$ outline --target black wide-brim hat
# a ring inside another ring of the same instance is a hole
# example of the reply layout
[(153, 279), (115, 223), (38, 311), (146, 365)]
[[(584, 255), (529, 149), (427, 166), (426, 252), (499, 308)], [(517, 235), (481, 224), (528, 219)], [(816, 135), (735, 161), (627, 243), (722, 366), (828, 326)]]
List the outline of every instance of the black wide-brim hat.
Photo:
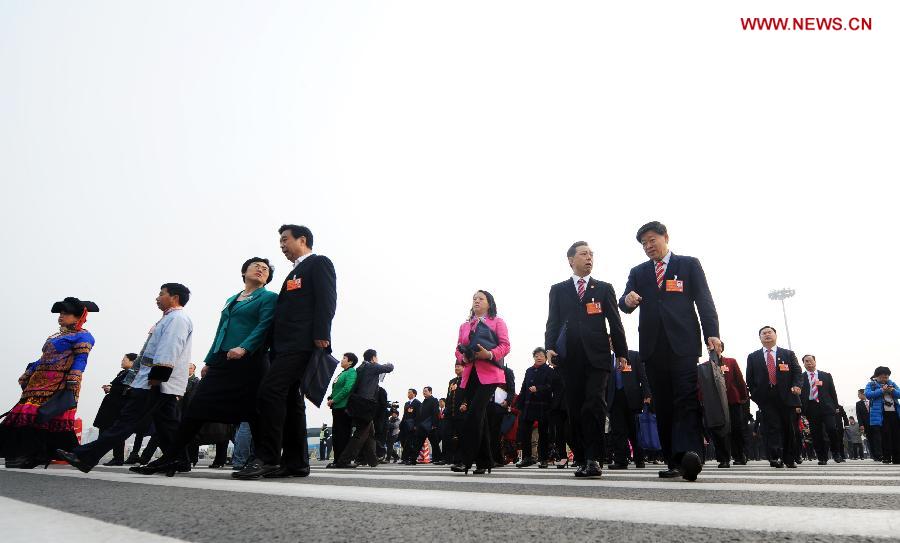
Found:
[(80, 300), (74, 297), (66, 297), (63, 301), (55, 302), (51, 309), (51, 313), (64, 313), (81, 316), (85, 310), (88, 312), (99, 312), (99, 307), (93, 302)]

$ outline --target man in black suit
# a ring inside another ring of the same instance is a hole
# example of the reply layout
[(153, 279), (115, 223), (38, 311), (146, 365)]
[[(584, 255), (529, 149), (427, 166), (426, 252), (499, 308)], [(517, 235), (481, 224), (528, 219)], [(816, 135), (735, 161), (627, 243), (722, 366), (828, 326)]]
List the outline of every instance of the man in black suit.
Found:
[(831, 374), (817, 369), (815, 355), (807, 354), (802, 359), (805, 370), (804, 378), (802, 382), (800, 399), (803, 413), (809, 421), (811, 434), (819, 465), (827, 465), (828, 453), (825, 443), (826, 435), (828, 440), (833, 458), (837, 464), (844, 462), (841, 447), (844, 432), (838, 430), (836, 417), (839, 411), (837, 397), (833, 379)]
[(800, 397), (803, 374), (796, 357), (792, 351), (776, 346), (777, 333), (772, 326), (763, 326), (758, 333), (763, 348), (748, 355), (746, 372), (746, 379), (751, 398), (760, 408), (768, 458), (772, 467), (781, 468), (785, 466), (796, 469), (796, 450), (798, 450), (794, 430), (797, 426), (797, 410), (801, 405)]
[(566, 253), (572, 272), (571, 277), (551, 287), (549, 295), (549, 309), (545, 332), (545, 345), (550, 359), (561, 353), (559, 364), (565, 387), (568, 414), (572, 432), (572, 448), (575, 461), (579, 466), (575, 477), (596, 477), (602, 475), (598, 460), (605, 456), (605, 422), (607, 411), (606, 391), (610, 373), (610, 344), (622, 368), (627, 364), (627, 341), (616, 303), (612, 285), (589, 277), (593, 267), (593, 252), (586, 242), (579, 241), (572, 244)]
[(431, 386), (427, 386), (423, 388), (423, 394), (424, 398), (415, 420), (417, 441), (416, 442), (416, 450), (420, 452), (427, 438), (431, 447), (431, 455), (432, 463), (436, 464), (441, 461), (441, 452), (440, 445), (437, 435), (440, 408), (438, 400), (433, 395), (433, 390)]
[(864, 389), (858, 389), (858, 400), (856, 403), (856, 417), (858, 421), (860, 432), (864, 434), (867, 438), (868, 452), (871, 459), (880, 462), (881, 460), (880, 432), (876, 430), (877, 431), (869, 432), (869, 409)]
[(401, 463), (408, 465), (416, 465), (418, 455), (421, 449), (421, 445), (417, 448), (416, 446), (418, 442), (416, 423), (421, 406), (421, 402), (416, 397), (418, 392), (414, 389), (408, 389), (408, 401), (405, 403), (400, 426), (400, 437), (402, 448), (402, 456)]
[(628, 350), (628, 364), (623, 368), (619, 368), (616, 360), (610, 355), (610, 366), (612, 370), (607, 392), (607, 401), (609, 405), (610, 429), (610, 438), (613, 442), (614, 463), (609, 465), (609, 470), (625, 470), (628, 465), (628, 441), (632, 443), (633, 459), (636, 468), (645, 468), (644, 453), (639, 444), (637, 436), (637, 415), (642, 412), (643, 405), (651, 403), (651, 390), (644, 366), (639, 353), (635, 351)]
[[(520, 412), (518, 425), (517, 440), (522, 453), (522, 459), (515, 467), (522, 468), (531, 466), (539, 462), (539, 468), (548, 468), (547, 462), (549, 450), (548, 431), (548, 418), (549, 410), (552, 399), (552, 385), (553, 371), (547, 364), (546, 349), (539, 347), (533, 350), (533, 365), (527, 369), (524, 375), (520, 391), (516, 399), (516, 407)], [(538, 431), (538, 461), (532, 457), (532, 432), (536, 423)]]
[(656, 409), (659, 437), (668, 469), (658, 472), (661, 478), (681, 478), (694, 481), (702, 468), (703, 441), (700, 404), (697, 395), (697, 362), (702, 353), (701, 325), (707, 349), (722, 353), (717, 313), (702, 266), (697, 258), (672, 254), (668, 247), (669, 237), (665, 225), (655, 220), (642, 226), (636, 236), (649, 260), (631, 269), (623, 296), (619, 299), (619, 307), (628, 315), (640, 306), (639, 325), (640, 354), (647, 371)]
[(306, 226), (284, 225), (279, 228), (281, 251), (295, 265), (284, 281), (277, 301), (271, 333), (272, 362), (258, 389), (257, 404), (259, 415), (259, 433), (254, 438), (256, 460), (247, 464), (244, 469), (232, 475), (239, 479), (253, 479), (261, 477), (303, 477), (309, 474), (305, 403), (300, 387), (300, 383), (312, 354), (317, 349), (325, 349), (330, 352), (331, 325), (336, 309), (336, 276), (333, 264), (327, 257), (312, 253), (313, 234)]

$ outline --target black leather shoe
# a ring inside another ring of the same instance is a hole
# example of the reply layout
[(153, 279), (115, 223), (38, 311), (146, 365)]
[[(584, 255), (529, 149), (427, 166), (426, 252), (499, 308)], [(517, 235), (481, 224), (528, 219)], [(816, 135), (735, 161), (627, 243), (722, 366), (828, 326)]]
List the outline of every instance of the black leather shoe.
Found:
[(639, 469), (643, 469), (647, 466), (645, 466), (645, 462), (641, 461), (637, 461), (636, 463), (635, 461), (635, 468)]
[(139, 463), (139, 456), (135, 455), (131, 455), (124, 461), (124, 465), (134, 465)]
[(537, 464), (537, 462), (532, 458), (527, 457), (522, 459), (519, 463), (515, 464), (516, 468), (525, 468)]
[(674, 468), (668, 468), (670, 469), (660, 471), (658, 472), (659, 478), (668, 479), (675, 478), (679, 478), (683, 476), (682, 472), (678, 469)]
[(208, 466), (209, 469), (220, 469), (225, 465), (223, 464), (213, 463)]
[(844, 463), (845, 461), (845, 460), (842, 456), (838, 456), (834, 458), (834, 461), (837, 463)]
[(582, 477), (601, 477), (602, 473), (600, 466), (598, 462), (591, 460), (593, 461), (588, 461), (583, 469), (583, 473)]
[(696, 481), (698, 475), (702, 470), (702, 461), (698, 455), (691, 451), (683, 453), (681, 464), (681, 470), (683, 474), (683, 478), (688, 481)]
[(726, 461), (724, 462), (720, 462), (717, 467), (721, 469), (728, 468), (732, 467), (731, 466), (730, 462)]
[(819, 465), (827, 465), (827, 460), (820, 460), (816, 463)]
[(539, 463), (538, 466), (540, 469), (547, 469), (549, 466), (547, 462), (545, 461), (543, 461)]
[(56, 454), (59, 458), (65, 461), (72, 466), (85, 473), (89, 473), (93, 469), (94, 465), (86, 463), (86, 462), (80, 459), (73, 453), (68, 452), (61, 449), (57, 449)]
[(473, 475), (481, 475), (486, 474), (484, 473), (490, 474), (493, 466), (489, 467), (477, 467), (472, 471)]
[(608, 471), (609, 470), (626, 470), (627, 468), (627, 464), (622, 464), (614, 463), (607, 466)]
[(735, 465), (747, 465), (748, 460), (747, 460), (746, 456), (738, 460), (736, 460), (732, 463)]
[(577, 477), (580, 478), (587, 477), (587, 467), (584, 465), (579, 465), (574, 474), (576, 478)]
[(770, 466), (776, 468), (782, 468), (784, 467), (784, 463), (780, 459), (776, 461), (770, 461)]
[(352, 469), (358, 466), (354, 463), (346, 463), (334, 462), (327, 465), (326, 464), (326, 468), (331, 469)]
[(232, 473), (232, 477), (236, 479), (246, 480), (257, 479), (267, 474), (280, 470), (280, 465), (269, 465), (256, 462), (247, 463), (242, 470)]
[(787, 468), (794, 469), (798, 468), (797, 467), (796, 463), (792, 462), (784, 462), (784, 466)]
[(300, 469), (295, 469), (284, 466), (277, 470), (264, 475), (261, 477), (268, 479), (302, 477), (306, 477), (310, 475), (310, 468), (308, 467)]
[(104, 466), (110, 467), (113, 466), (123, 466), (125, 461), (117, 460), (114, 459), (102, 464)]

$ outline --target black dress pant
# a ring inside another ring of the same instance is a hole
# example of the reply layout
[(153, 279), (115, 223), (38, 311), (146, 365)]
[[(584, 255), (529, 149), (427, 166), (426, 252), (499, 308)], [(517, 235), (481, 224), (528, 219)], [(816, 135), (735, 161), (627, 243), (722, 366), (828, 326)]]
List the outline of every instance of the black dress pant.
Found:
[(504, 407), (490, 400), (486, 413), (487, 428), (491, 455), (494, 463), (505, 463), (502, 445), (501, 427), (505, 416), (509, 411)]
[(559, 461), (567, 459), (567, 442), (571, 442), (571, 430), (569, 426), (567, 414), (564, 409), (554, 409), (550, 411), (549, 419), (550, 421), (550, 439), (553, 446), (554, 460)]
[(263, 378), (257, 394), (257, 405), (259, 416), (258, 431), (253, 431), (255, 449), (255, 453), (260, 462), (269, 465), (282, 465), (294, 470), (303, 470), (309, 467), (305, 405), (305, 401), (300, 386), (301, 380), (311, 356), (311, 352), (277, 353), (267, 373)]
[(701, 417), (702, 413), (697, 394), (697, 356), (677, 356), (672, 350), (664, 330), (661, 326), (652, 356), (645, 363), (656, 412), (658, 431), (663, 457), (670, 468), (680, 467), (682, 455), (686, 452), (695, 452), (702, 460), (704, 452)]
[(488, 428), (487, 411), (497, 384), (482, 384), (479, 380), (474, 364), (464, 391), (467, 408), (464, 424), (460, 436), (460, 443), (458, 453), (459, 461), (467, 466), (474, 463), (479, 467), (484, 468), (493, 467), (493, 458)]
[(608, 363), (604, 363), (601, 369), (593, 366), (588, 360), (580, 341), (571, 341), (566, 359), (560, 367), (566, 393), (565, 397), (571, 430), (571, 443), (575, 462), (602, 461), (606, 451), (605, 440), (605, 425), (607, 410), (606, 390), (610, 374)]
[(455, 417), (449, 417), (445, 419), (445, 423), (441, 445), (442, 447), (442, 458), (444, 462), (453, 464), (462, 460), (458, 458), (457, 452), (459, 447), (459, 433), (463, 427), (464, 417), (459, 416)]
[(520, 415), (518, 425), (517, 440), (522, 451), (523, 458), (532, 458), (532, 437), (535, 424), (537, 422), (538, 440), (538, 460), (541, 462), (547, 462), (549, 455), (549, 421), (548, 417), (543, 415), (537, 416), (527, 413), (527, 406), (524, 414), (530, 416), (526, 418)]
[(746, 453), (745, 450), (744, 431), (746, 427), (744, 419), (744, 413), (743, 404), (729, 404), (729, 413), (730, 427), (728, 433), (724, 434), (720, 434), (714, 431), (710, 431), (716, 454), (716, 460), (721, 463), (730, 461), (732, 459), (739, 461), (745, 458)]
[(760, 410), (761, 412), (763, 429), (765, 436), (768, 460), (772, 461), (783, 460), (787, 462), (796, 462), (799, 449), (799, 445), (795, 439), (795, 428), (797, 427), (796, 408), (792, 406), (784, 405), (776, 387), (771, 387), (764, 392), (766, 395)]
[(882, 424), (880, 428), (881, 438), (882, 461), (889, 461), (895, 464), (900, 464), (900, 419), (898, 419), (897, 413), (893, 411), (883, 411), (883, 417)]
[(406, 429), (401, 430), (402, 461), (407, 462), (416, 462), (421, 449), (421, 443), (419, 443), (418, 430), (414, 424), (414, 420), (410, 420), (400, 425)]
[(341, 464), (348, 464), (355, 460), (362, 451), (364, 463), (374, 467), (378, 463), (375, 450), (374, 425), (372, 421), (368, 421), (363, 419), (352, 418), (352, 431), (350, 439), (340, 456), (336, 456), (335, 462)]
[(629, 457), (628, 443), (630, 440), (633, 451), (633, 458), (635, 462), (643, 460), (643, 452), (639, 445), (637, 435), (637, 416), (628, 406), (624, 390), (616, 389), (613, 402), (610, 408), (610, 436), (613, 446), (613, 457), (616, 464), (627, 465)]
[(116, 422), (99, 436), (97, 440), (75, 448), (73, 452), (83, 462), (94, 465), (108, 452), (133, 433), (146, 417), (152, 417), (156, 431), (154, 435), (164, 453), (170, 451), (179, 423), (179, 414), (176, 395), (162, 393), (157, 386), (149, 390), (133, 388), (129, 390), (128, 396)]
[(810, 401), (807, 405), (807, 410), (806, 415), (809, 422), (810, 433), (813, 441), (813, 444), (818, 460), (827, 460), (829, 447), (833, 458), (837, 458), (842, 456), (842, 436), (838, 434), (836, 423), (836, 414), (825, 409), (817, 401)]
[(332, 443), (335, 460), (339, 459), (351, 438), (352, 426), (352, 422), (351, 418), (346, 412), (346, 408), (333, 408), (332, 413), (333, 418), (332, 431)]

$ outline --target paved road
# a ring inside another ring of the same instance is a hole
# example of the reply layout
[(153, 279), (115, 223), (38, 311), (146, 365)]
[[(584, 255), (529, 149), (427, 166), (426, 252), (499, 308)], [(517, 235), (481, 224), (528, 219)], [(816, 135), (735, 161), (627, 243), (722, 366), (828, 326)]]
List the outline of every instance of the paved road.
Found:
[(383, 465), (375, 469), (327, 470), (316, 461), (310, 478), (273, 481), (234, 481), (228, 471), (203, 468), (172, 478), (136, 475), (123, 468), (98, 468), (86, 475), (64, 465), (28, 471), (0, 469), (0, 540), (9, 543), (64, 539), (68, 543), (110, 541), (183, 541), (216, 543), (262, 541), (448, 541), (489, 541), (493, 540), (666, 542), (689, 541), (876, 541), (900, 538), (900, 466), (885, 466), (866, 460), (822, 467), (805, 463), (797, 470), (774, 470), (761, 461), (723, 471), (708, 465), (697, 482), (662, 481), (653, 469), (606, 472), (600, 480), (575, 480), (572, 470), (503, 467), (486, 476), (453, 474), (443, 467)]

